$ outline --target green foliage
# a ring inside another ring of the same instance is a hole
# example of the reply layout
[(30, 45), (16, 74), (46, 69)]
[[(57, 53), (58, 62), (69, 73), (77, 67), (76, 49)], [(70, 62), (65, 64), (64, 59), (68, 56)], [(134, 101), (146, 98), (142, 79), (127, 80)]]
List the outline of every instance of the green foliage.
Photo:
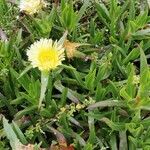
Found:
[(82, 6), (78, 12), (75, 12), (73, 6), (74, 8), (73, 3), (73, 1), (72, 0), (70, 1), (66, 0), (62, 0), (61, 3), (61, 11), (60, 15), (61, 13), (60, 19), (59, 17), (62, 27), (64, 27), (64, 29), (70, 31), (70, 32), (74, 30), (75, 30), (75, 29), (79, 22), (85, 12), (87, 7), (88, 7), (90, 3), (89, 0), (84, 1), (83, 5)]
[[(29, 15), (20, 12), (17, 4), (3, 0), (0, 0), (0, 84), (0, 110), (2, 117), (0, 115), (0, 148), (7, 149), (16, 149), (16, 146), (23, 146), (30, 144), (35, 145), (35, 148), (41, 147), (47, 149), (55, 143), (59, 146), (65, 141), (67, 145), (73, 144), (73, 147), (78, 150), (98, 150), (102, 149), (123, 150), (135, 150), (137, 149), (150, 150), (150, 130), (149, 126), (150, 122), (149, 114), (150, 108), (150, 70), (149, 66), (150, 58), (150, 46), (149, 9), (146, 1), (132, 0), (121, 1), (121, 0), (98, 1), (98, 0), (93, 1), (87, 0), (82, 1), (76, 0), (62, 0), (58, 3), (49, 2), (46, 8), (33, 15)], [(80, 55), (71, 59), (66, 59), (63, 64), (49, 74), (47, 80), (47, 89), (44, 93), (46, 97), (42, 99), (42, 104), (40, 109), (38, 109), (41, 85), (41, 72), (36, 68), (32, 68), (27, 59), (26, 52), (29, 46), (35, 41), (44, 38), (60, 39), (64, 33), (68, 33), (67, 40), (76, 43), (87, 44), (87, 46), (77, 47), (76, 52)]]

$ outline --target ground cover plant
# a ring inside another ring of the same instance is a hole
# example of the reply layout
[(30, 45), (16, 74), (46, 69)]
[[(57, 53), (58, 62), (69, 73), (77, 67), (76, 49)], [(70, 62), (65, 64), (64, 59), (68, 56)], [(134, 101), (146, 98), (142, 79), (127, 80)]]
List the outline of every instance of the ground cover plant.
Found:
[(150, 4), (149, 0), (64, 0), (6, 0), (0, 0), (0, 150), (7, 150), (11, 149), (16, 150), (49, 150), (146, 150), (150, 150), (150, 66), (150, 16), (149, 14)]

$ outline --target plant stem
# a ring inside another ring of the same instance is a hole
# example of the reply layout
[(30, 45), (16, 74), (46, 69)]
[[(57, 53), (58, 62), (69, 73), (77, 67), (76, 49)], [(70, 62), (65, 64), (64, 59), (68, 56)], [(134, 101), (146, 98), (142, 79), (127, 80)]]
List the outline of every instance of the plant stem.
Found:
[(45, 97), (45, 93), (47, 88), (48, 83), (49, 73), (48, 71), (42, 71), (41, 74), (41, 90), (39, 102), (38, 109), (40, 109), (42, 105), (42, 101), (43, 101)]

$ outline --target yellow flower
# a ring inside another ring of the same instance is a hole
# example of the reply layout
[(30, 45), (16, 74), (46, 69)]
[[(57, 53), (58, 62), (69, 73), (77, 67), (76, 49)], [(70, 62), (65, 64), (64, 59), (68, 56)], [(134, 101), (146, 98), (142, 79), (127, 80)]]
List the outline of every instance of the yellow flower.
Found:
[(27, 51), (27, 55), (30, 62), (31, 60), (31, 63), (33, 67), (37, 67), (42, 71), (48, 71), (54, 69), (59, 65), (61, 65), (61, 62), (65, 59), (64, 56), (64, 49), (62, 45), (59, 45), (57, 41), (54, 42), (50, 39), (42, 39), (38, 41), (31, 45), (29, 49)]
[(65, 109), (67, 108), (63, 107), (61, 109), (60, 107), (60, 112), (63, 113), (67, 110)]
[(134, 75), (133, 78), (133, 84), (138, 84), (140, 81), (140, 77), (138, 75)]
[(37, 12), (47, 5), (45, 1), (44, 3), (44, 0), (20, 0), (20, 4), (19, 5), (20, 11), (24, 11), (25, 13), (31, 15)]
[(80, 104), (80, 103), (76, 105), (76, 109), (79, 110), (85, 107), (85, 105), (84, 104)]

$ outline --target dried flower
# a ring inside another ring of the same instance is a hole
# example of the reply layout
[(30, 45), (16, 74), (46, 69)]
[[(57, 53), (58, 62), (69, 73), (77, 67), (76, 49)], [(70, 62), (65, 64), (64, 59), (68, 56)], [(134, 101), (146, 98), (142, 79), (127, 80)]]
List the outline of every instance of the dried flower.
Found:
[(64, 42), (64, 47), (66, 51), (67, 58), (71, 59), (72, 58), (75, 56), (76, 49), (83, 44), (77, 43), (73, 43), (67, 40)]

